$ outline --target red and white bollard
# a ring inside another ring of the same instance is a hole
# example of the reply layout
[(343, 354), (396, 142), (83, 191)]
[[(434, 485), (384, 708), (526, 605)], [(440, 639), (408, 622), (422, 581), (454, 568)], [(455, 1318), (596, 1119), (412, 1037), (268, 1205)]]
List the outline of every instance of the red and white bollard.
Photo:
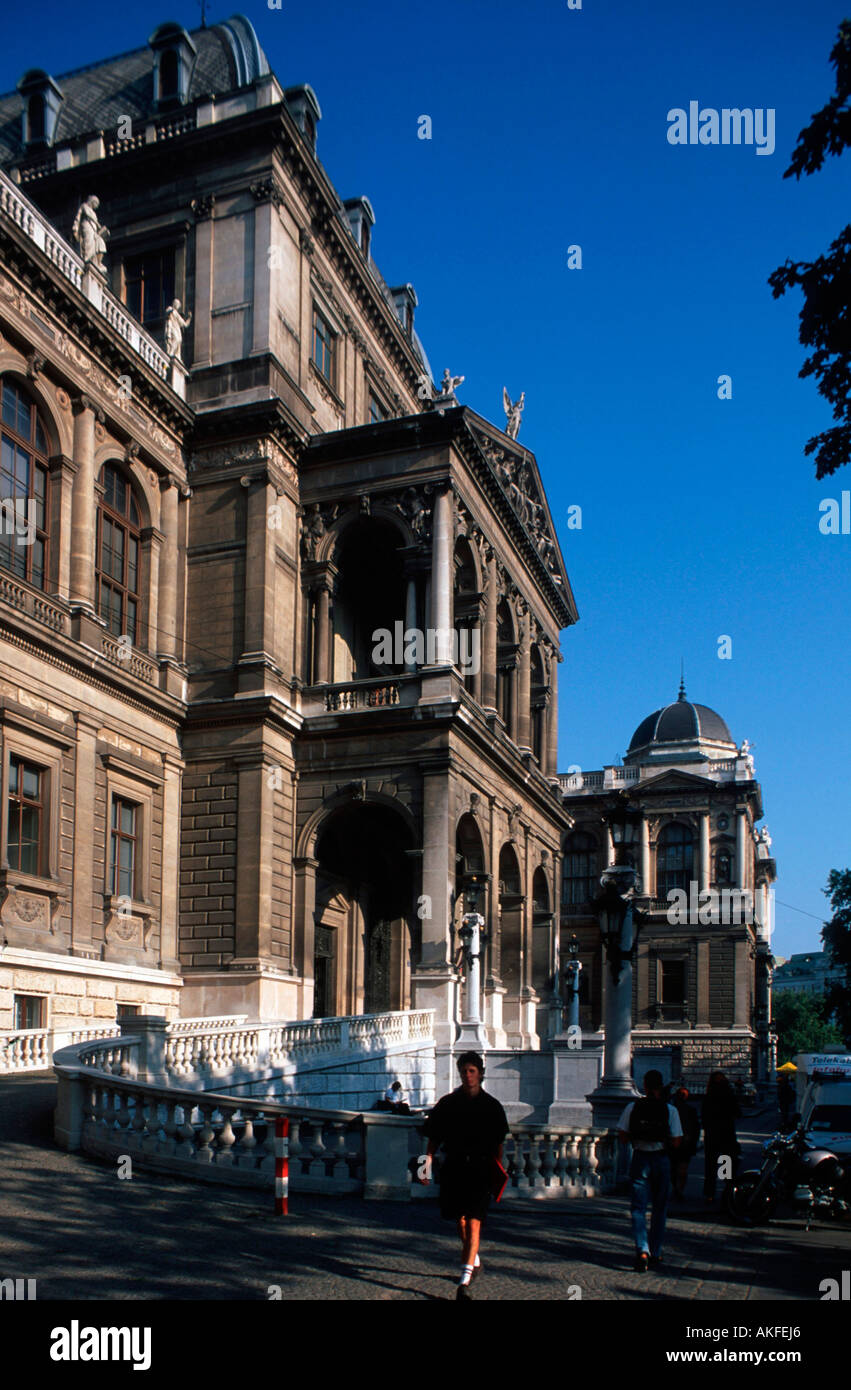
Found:
[(288, 1152), (289, 1118), (276, 1118), (274, 1147), (275, 1157), (275, 1215), (288, 1215)]

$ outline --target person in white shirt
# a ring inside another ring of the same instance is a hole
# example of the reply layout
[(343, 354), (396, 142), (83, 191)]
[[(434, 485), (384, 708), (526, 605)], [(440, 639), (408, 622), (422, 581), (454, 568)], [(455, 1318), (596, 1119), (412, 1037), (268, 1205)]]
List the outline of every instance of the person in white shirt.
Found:
[[(617, 1124), (621, 1140), (632, 1145), (633, 1152), (630, 1167), (632, 1230), (636, 1248), (635, 1270), (642, 1273), (662, 1263), (661, 1253), (671, 1186), (671, 1170), (669, 1154), (679, 1146), (682, 1136), (682, 1127), (677, 1109), (663, 1099), (663, 1078), (660, 1072), (654, 1070), (647, 1073), (644, 1079), (645, 1097), (625, 1107)], [(646, 1217), (649, 1201), (653, 1204), (649, 1240)]]
[(389, 1108), (396, 1113), (408, 1114), (410, 1111), (401, 1083), (396, 1079), (387, 1089), (384, 1094), (384, 1100)]

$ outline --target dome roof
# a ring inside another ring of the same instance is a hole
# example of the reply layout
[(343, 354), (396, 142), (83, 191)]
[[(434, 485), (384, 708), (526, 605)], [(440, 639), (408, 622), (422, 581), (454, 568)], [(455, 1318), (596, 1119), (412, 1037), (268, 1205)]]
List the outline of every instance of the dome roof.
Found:
[(719, 714), (707, 706), (688, 701), (682, 683), (677, 701), (657, 710), (645, 718), (636, 729), (630, 742), (627, 756), (650, 745), (679, 743), (694, 745), (697, 741), (715, 744), (726, 744), (735, 749), (735, 744), (725, 721)]

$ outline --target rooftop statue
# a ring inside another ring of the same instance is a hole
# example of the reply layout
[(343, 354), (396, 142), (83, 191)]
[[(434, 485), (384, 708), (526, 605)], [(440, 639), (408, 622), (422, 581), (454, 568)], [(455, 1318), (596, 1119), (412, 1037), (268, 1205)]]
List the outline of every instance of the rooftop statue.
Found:
[(166, 312), (165, 329), (165, 345), (168, 356), (182, 361), (182, 349), (183, 331), (189, 326), (192, 316), (191, 311), (185, 318), (180, 313), (181, 301), (176, 298)]
[(110, 233), (99, 221), (97, 214), (99, 206), (98, 196), (91, 195), (79, 206), (72, 228), (72, 234), (77, 242), (84, 265), (105, 274), (103, 258), (106, 252), (106, 240)]
[(452, 376), (449, 369), (445, 369), (441, 383), (441, 395), (444, 397), (454, 396), (456, 388), (464, 382), (465, 376)]
[(503, 388), (503, 405), (507, 417), (506, 432), (512, 440), (518, 437), (522, 414), (525, 406), (525, 390), (516, 402), (512, 403), (506, 388)]

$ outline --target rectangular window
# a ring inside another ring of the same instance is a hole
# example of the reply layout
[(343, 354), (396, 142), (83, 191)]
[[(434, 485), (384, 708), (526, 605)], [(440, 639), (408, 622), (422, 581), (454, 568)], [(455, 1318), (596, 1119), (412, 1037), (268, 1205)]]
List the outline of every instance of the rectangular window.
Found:
[(388, 419), (388, 412), (384, 407), (378, 398), (374, 395), (370, 393), (369, 402), (369, 423), (376, 423)]
[(136, 804), (116, 796), (112, 800), (110, 875), (110, 890), (112, 895), (136, 899), (136, 876), (138, 829), (137, 824), (139, 808)]
[(664, 1016), (668, 1018), (681, 1018), (685, 1006), (686, 964), (685, 960), (663, 959), (661, 963), (660, 1000)]
[(335, 333), (328, 323), (318, 310), (314, 308), (312, 359), (315, 365), (325, 379), (333, 386), (334, 376)]
[(166, 308), (170, 306), (175, 296), (175, 254), (173, 248), (168, 250), (129, 257), (124, 263), (125, 301), (128, 310), (141, 324), (164, 321)]
[(140, 1005), (123, 1003), (117, 1003), (117, 1021), (127, 1018), (133, 1018), (140, 1015)]
[(14, 1019), (13, 1026), (14, 1030), (39, 1029), (45, 1027), (45, 998), (38, 996), (21, 995), (15, 994), (14, 999)]
[(44, 770), (14, 755), (10, 758), (7, 836), (9, 867), (18, 871), (34, 875), (41, 874), (44, 855), (43, 833), (44, 821), (44, 798), (46, 778)]

